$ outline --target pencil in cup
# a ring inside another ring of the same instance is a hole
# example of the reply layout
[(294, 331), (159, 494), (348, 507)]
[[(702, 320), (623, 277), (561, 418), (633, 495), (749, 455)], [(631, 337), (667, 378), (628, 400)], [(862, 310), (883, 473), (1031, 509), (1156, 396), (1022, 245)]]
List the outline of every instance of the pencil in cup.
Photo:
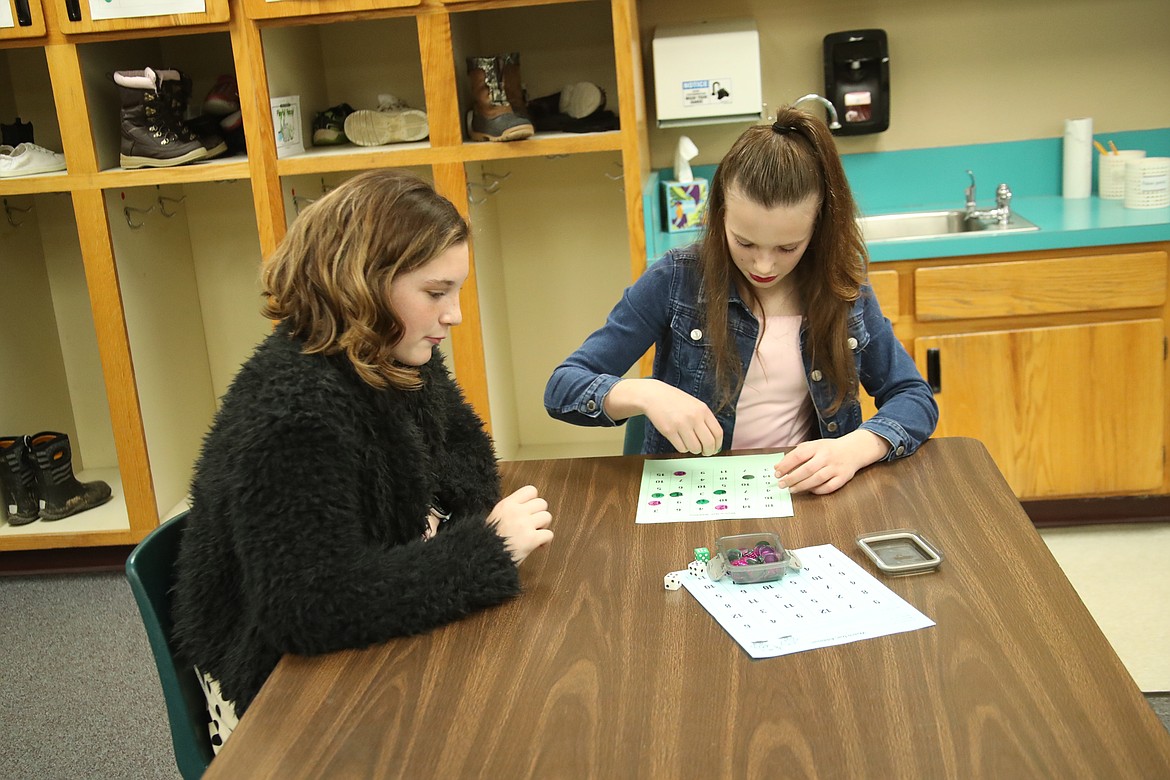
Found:
[(1101, 154), (1098, 158), (1098, 194), (1101, 199), (1122, 200), (1126, 197), (1126, 166), (1128, 161), (1144, 158), (1146, 153), (1141, 150), (1124, 150), (1111, 154)]

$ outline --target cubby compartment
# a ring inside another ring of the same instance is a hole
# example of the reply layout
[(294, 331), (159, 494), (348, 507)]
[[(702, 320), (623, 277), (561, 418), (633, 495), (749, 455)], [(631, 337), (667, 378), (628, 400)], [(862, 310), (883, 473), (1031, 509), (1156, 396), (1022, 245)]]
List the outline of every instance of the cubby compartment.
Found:
[(458, 6), (451, 8), (451, 33), (461, 121), (465, 139), (467, 135), (466, 118), (473, 105), (467, 61), (467, 57), (489, 57), (516, 52), (520, 55), (521, 82), (529, 100), (560, 92), (564, 86), (580, 82), (592, 82), (601, 87), (606, 96), (606, 108), (618, 114), (618, 96), (612, 10), (610, 3), (592, 1), (486, 10), (463, 10)]
[(543, 391), (552, 372), (606, 317), (630, 281), (629, 255), (619, 153), (597, 153), (559, 157), (501, 160), (466, 166), (472, 201), (471, 217), (492, 427), (498, 455), (505, 460), (621, 453), (624, 428), (584, 428), (551, 419), (543, 408)]
[(249, 184), (241, 181), (126, 188), (105, 191), (105, 200), (154, 491), (159, 517), (163, 520), (185, 505), (192, 469), (219, 402), (239, 368), (259, 342), (271, 331), (271, 323), (262, 316), (258, 279), (261, 257)]
[[(112, 77), (115, 71), (140, 71), (147, 67), (154, 69), (176, 69), (191, 77), (192, 84), (187, 113), (188, 118), (199, 115), (206, 96), (219, 76), (234, 73), (231, 37), (226, 33), (206, 33), (202, 34), (91, 42), (78, 46), (85, 96), (89, 111), (93, 141), (100, 171), (120, 170), (119, 159), (121, 140), (121, 94)], [(211, 160), (189, 163), (182, 168), (195, 166), (206, 168), (208, 180), (218, 177), (214, 168), (241, 156), (224, 155)]]
[[(29, 48), (0, 49), (0, 124), (13, 126), (19, 118), (22, 124), (30, 124), (34, 143), (55, 152), (62, 152), (61, 137), (56, 106), (44, 48)], [(0, 185), (16, 190), (22, 187), (19, 180), (30, 178), (0, 176)], [(37, 178), (58, 178), (63, 189), (64, 171), (53, 173), (38, 174)], [(41, 191), (53, 184), (41, 182), (34, 185), (23, 185)]]
[(347, 104), (356, 110), (378, 108), (380, 94), (393, 95), (413, 108), (427, 110), (427, 97), (424, 92), (417, 23), (413, 16), (393, 18), (330, 22), (300, 26), (279, 26), (262, 29), (262, 40), (270, 98), (298, 96), (301, 114), (302, 135), (307, 155), (331, 155), (383, 149), (424, 149), (430, 147), (427, 140), (374, 147), (361, 147), (350, 144), (316, 147), (312, 143), (312, 124), (316, 113), (341, 104)]
[(0, 216), (0, 271), (6, 308), (0, 342), (0, 436), (23, 436), (51, 430), (69, 436), (75, 476), (82, 481), (103, 480), (110, 485), (114, 496), (108, 503), (56, 521), (39, 520), (16, 527), (0, 519), (0, 551), (69, 543), (33, 542), (34, 536), (67, 539), (80, 533), (125, 538), (131, 527), (125, 504), (101, 361), (73, 209), (69, 195), (54, 193), (4, 197), (5, 210)]

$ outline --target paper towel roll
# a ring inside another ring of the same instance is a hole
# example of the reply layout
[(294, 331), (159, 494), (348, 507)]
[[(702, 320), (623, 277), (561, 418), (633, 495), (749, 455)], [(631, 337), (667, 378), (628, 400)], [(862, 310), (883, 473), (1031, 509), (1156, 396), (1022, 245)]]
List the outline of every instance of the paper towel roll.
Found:
[(1091, 193), (1092, 169), (1092, 119), (1088, 118), (1066, 119), (1063, 141), (1063, 167), (1062, 190), (1063, 197), (1071, 199), (1088, 198)]

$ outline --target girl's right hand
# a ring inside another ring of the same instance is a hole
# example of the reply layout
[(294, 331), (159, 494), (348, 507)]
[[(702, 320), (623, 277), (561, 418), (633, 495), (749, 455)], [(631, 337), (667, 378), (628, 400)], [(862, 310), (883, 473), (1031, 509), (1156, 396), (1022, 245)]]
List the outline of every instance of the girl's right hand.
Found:
[(678, 452), (707, 456), (717, 454), (722, 448), (723, 431), (711, 410), (704, 402), (673, 386), (656, 379), (624, 379), (612, 387), (606, 398), (606, 410), (615, 420), (641, 412)]
[(546, 500), (539, 497), (537, 489), (529, 485), (519, 489), (496, 504), (486, 520), (504, 540), (506, 546), (516, 564), (521, 563), (532, 551), (552, 541), (553, 533), (548, 527), (552, 520)]

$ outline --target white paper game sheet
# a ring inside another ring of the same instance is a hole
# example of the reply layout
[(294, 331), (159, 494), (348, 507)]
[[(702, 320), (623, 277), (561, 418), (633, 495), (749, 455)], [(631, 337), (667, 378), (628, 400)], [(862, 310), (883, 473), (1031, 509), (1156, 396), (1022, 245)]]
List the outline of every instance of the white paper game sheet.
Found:
[(773, 467), (784, 456), (775, 454), (652, 460), (645, 460), (635, 523), (657, 523), (725, 519), (747, 519), (789, 517), (793, 515), (790, 491), (778, 487)]
[(774, 582), (738, 584), (725, 577), (717, 582), (684, 570), (678, 573), (688, 591), (753, 658), (767, 658), (930, 627), (936, 624), (892, 591), (834, 546), (826, 544), (794, 550), (803, 566), (801, 570)]

